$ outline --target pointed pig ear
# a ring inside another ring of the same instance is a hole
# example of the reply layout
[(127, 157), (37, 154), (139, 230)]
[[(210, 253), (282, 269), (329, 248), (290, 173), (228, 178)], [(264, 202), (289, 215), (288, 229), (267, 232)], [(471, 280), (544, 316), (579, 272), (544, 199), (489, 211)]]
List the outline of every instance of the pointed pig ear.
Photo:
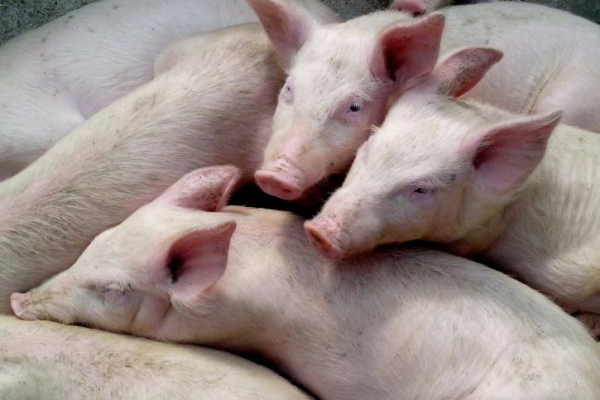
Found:
[(427, 9), (422, 0), (396, 0), (390, 5), (389, 9), (411, 13), (414, 15), (422, 15), (426, 13)]
[(383, 80), (390, 79), (401, 85), (412, 79), (429, 74), (434, 68), (438, 58), (440, 46), (444, 25), (444, 16), (440, 14), (432, 14), (426, 17), (421, 18), (409, 24), (405, 21), (387, 28), (380, 34), (370, 60), (371, 73), (376, 77)]
[(206, 211), (219, 211), (226, 203), (241, 175), (239, 170), (232, 166), (218, 166), (198, 169), (189, 173), (169, 188), (154, 201), (157, 203), (167, 203), (181, 207)]
[(468, 92), (480, 82), (492, 66), (493, 66), (502, 59), (503, 55), (501, 51), (490, 48), (468, 48), (457, 51), (445, 58), (433, 71), (432, 76), (437, 93), (457, 98)]
[(301, 7), (290, 2), (279, 0), (245, 0), (257, 15), (263, 27), (277, 51), (289, 61), (302, 46), (308, 38), (317, 24), (316, 20), (310, 16), (308, 12)]
[(476, 137), (467, 141), (461, 145), (461, 153), (471, 161), (475, 170), (473, 182), (485, 192), (491, 195), (506, 195), (519, 188), (535, 170), (544, 157), (549, 137), (559, 122), (562, 115), (561, 110), (548, 113), (524, 117), (495, 125)]
[(201, 302), (206, 291), (216, 284), (223, 275), (226, 269), (231, 238), (236, 228), (236, 222), (228, 221), (209, 228), (203, 228), (188, 232), (177, 239), (170, 247), (165, 263), (165, 267), (172, 276), (172, 284), (170, 291), (171, 299), (173, 306), (180, 310), (187, 309), (193, 310), (197, 306), (202, 306)]

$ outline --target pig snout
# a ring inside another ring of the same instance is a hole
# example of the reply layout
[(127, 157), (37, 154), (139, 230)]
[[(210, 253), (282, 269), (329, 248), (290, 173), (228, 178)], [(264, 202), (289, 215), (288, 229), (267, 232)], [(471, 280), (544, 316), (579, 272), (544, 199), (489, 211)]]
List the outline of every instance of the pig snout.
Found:
[(346, 254), (347, 240), (341, 227), (336, 221), (331, 218), (325, 218), (323, 219), (316, 219), (311, 221), (307, 221), (304, 225), (306, 233), (309, 239), (317, 249), (319, 253), (328, 258), (337, 259), (344, 257)]
[(267, 164), (260, 170), (255, 173), (255, 179), (259, 187), (266, 193), (279, 198), (290, 201), (295, 200), (301, 197), (305, 189), (305, 180), (303, 172), (292, 164), (286, 157), (281, 157), (273, 162)]
[(20, 319), (25, 320), (36, 320), (38, 319), (35, 314), (30, 312), (29, 307), (30, 300), (28, 294), (18, 293), (13, 293), (10, 298), (10, 304), (14, 314)]

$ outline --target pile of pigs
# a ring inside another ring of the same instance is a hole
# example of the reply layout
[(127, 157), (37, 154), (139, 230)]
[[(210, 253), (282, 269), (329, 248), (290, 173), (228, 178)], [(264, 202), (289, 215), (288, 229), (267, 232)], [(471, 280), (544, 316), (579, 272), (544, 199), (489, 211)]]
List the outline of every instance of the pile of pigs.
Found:
[[(0, 48), (0, 252), (0, 386), (0, 400), (222, 399), (421, 400), (600, 400), (600, 249), (600, 26), (566, 12), (528, 3), (494, 2), (435, 9), (440, 1), (397, 0), (390, 8), (344, 22), (318, 0), (102, 0), (12, 40)], [(260, 208), (274, 201), (246, 187), (254, 182), (287, 210), (300, 210), (309, 220), (288, 211)]]

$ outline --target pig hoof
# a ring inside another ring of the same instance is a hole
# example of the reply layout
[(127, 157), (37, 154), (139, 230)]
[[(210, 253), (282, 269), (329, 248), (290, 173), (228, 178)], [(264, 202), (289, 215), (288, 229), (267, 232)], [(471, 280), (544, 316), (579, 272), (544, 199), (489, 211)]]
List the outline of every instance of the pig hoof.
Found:
[(278, 176), (274, 172), (268, 171), (258, 171), (255, 175), (255, 179), (259, 187), (267, 194), (289, 201), (299, 199), (303, 193), (303, 189), (299, 186), (285, 180)]
[(307, 222), (305, 225), (305, 231), (308, 236), (310, 240), (317, 249), (319, 253), (328, 258), (334, 259), (338, 259), (343, 257), (344, 253), (340, 247), (334, 244), (318, 229)]

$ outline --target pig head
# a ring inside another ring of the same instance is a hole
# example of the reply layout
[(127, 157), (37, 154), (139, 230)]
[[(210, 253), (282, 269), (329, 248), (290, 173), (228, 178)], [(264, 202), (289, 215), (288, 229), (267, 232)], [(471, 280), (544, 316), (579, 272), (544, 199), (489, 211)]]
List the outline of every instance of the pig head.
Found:
[[(396, 90), (402, 90), (404, 84), (429, 72), (438, 55), (444, 21), (443, 15), (435, 15), (414, 21), (406, 14), (394, 12), (382, 12), (380, 25), (349, 21), (345, 23), (324, 23), (315, 19), (298, 7), (282, 0), (247, 0), (257, 13), (268, 35), (280, 53), (287, 59), (290, 66), (288, 79), (281, 91), (273, 123), (273, 134), (265, 150), (262, 168), (254, 174), (258, 185), (267, 193), (286, 200), (298, 199), (303, 192), (327, 176), (346, 170), (354, 158), (356, 151), (367, 138), (372, 126), (380, 124), (385, 114), (388, 97)], [(390, 22), (402, 21), (388, 26)]]
[[(235, 222), (213, 212), (222, 209), (241, 174), (235, 167), (224, 166), (199, 169), (188, 174), (151, 203), (140, 209), (121, 224), (98, 235), (88, 248), (71, 268), (50, 279), (39, 287), (25, 294), (15, 293), (11, 296), (11, 308), (19, 318), (27, 320), (52, 320), (68, 324), (79, 323), (111, 331), (132, 333), (142, 336), (160, 338), (166, 336), (186, 342), (192, 333), (185, 330), (181, 318), (186, 315), (186, 310), (202, 308), (205, 299), (210, 297), (215, 284), (223, 275), (227, 264), (229, 243), (236, 226)], [(205, 224), (187, 218), (186, 209), (206, 211)], [(205, 322), (207, 334), (211, 336), (209, 322)], [(227, 332), (226, 328), (220, 327), (213, 332)]]
[(561, 117), (560, 112), (526, 116), (505, 115), (500, 112), (483, 115), (456, 99), (473, 88), (502, 56), (499, 51), (484, 48), (458, 50), (441, 61), (427, 79), (404, 94), (392, 108), (383, 125), (361, 148), (343, 185), (327, 202), (319, 215), (305, 224), (306, 232), (320, 251), (328, 257), (337, 258), (369, 250), (380, 244), (420, 240), (455, 244), (459, 249), (462, 241), (470, 243), (464, 252), (489, 244), (500, 232), (499, 222), (502, 210), (519, 192), (544, 156), (548, 139)]

